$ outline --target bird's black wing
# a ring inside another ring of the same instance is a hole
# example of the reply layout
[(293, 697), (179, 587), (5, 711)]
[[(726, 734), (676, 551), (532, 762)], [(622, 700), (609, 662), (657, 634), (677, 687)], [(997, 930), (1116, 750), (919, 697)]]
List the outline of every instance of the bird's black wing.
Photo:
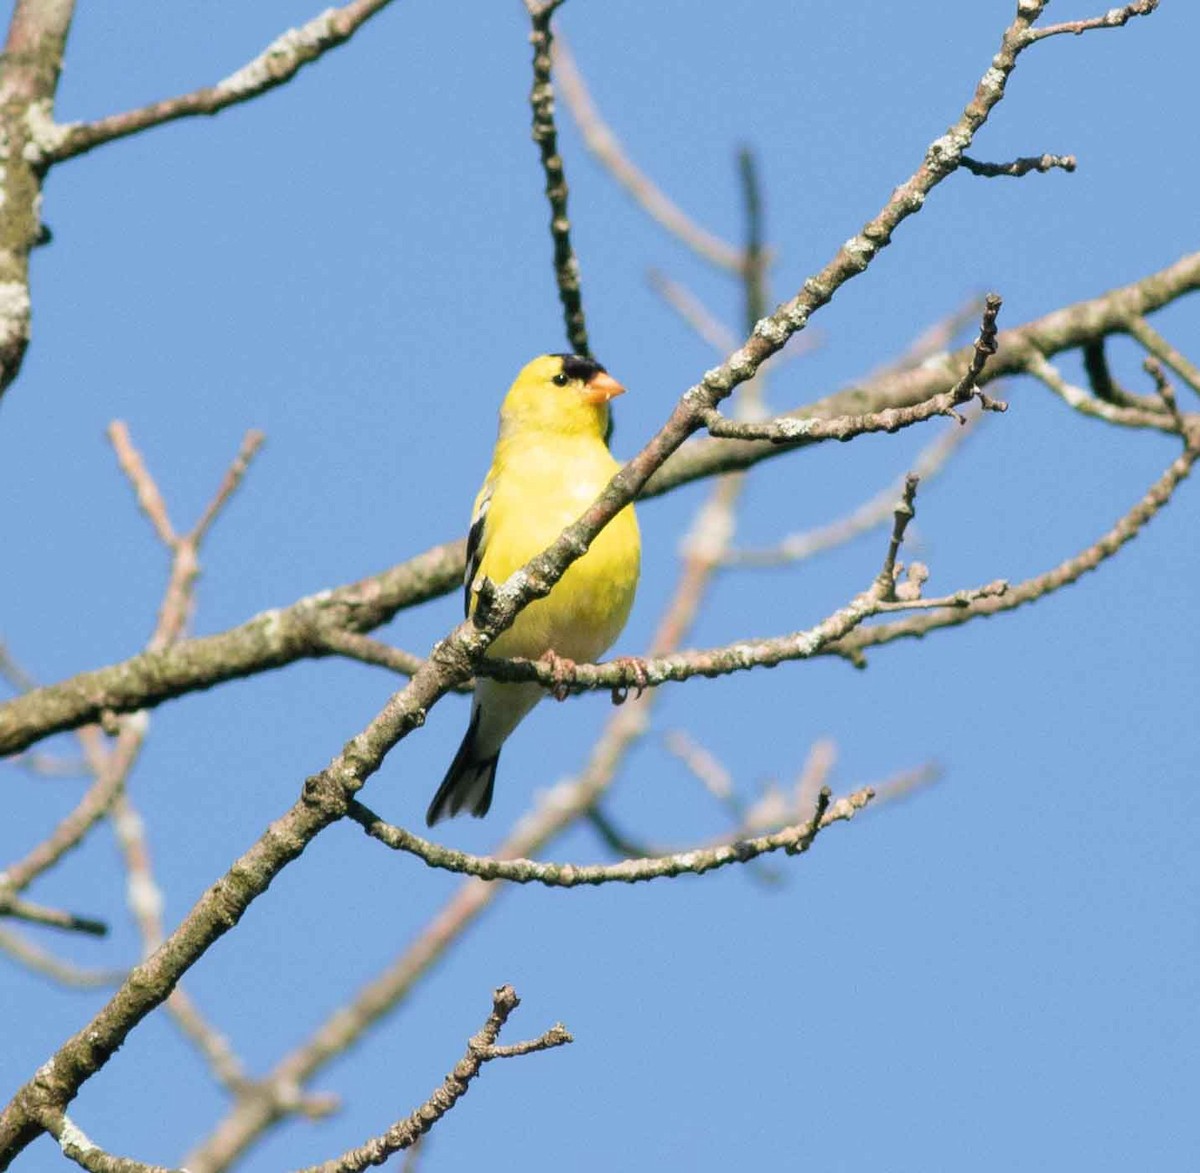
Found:
[(492, 493), (490, 482), (486, 482), (477, 500), (467, 539), (466, 562), (464, 574), (464, 615), (470, 617), (472, 598), (472, 586), (479, 570), (486, 544), (486, 519)]

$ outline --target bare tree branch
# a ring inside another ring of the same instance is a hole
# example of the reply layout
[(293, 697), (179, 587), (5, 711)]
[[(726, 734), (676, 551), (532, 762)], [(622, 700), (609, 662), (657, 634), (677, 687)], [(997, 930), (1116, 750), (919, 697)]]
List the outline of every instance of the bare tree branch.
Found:
[(48, 837), (27, 853), (25, 857), (7, 866), (0, 877), (0, 888), (16, 893), (24, 890), (38, 877), (50, 869), (67, 853), (77, 846), (108, 810), (122, 786), (137, 752), (140, 736), (137, 726), (143, 722), (129, 721), (129, 731), (118, 738), (102, 770), (97, 771), (95, 780), (74, 809), (65, 817)]
[[(133, 711), (231, 680), (329, 654), (325, 630), (368, 631), (391, 620), (400, 611), (461, 588), (465, 543), (459, 540), (434, 547), (386, 571), (268, 611), (227, 632), (189, 640), (158, 653), (145, 653), (109, 667), (86, 672), (0, 705), (0, 754), (17, 752), (54, 733), (98, 721), (102, 714)], [(998, 333), (997, 350), (977, 380), (982, 387), (1002, 375), (1024, 373), (1035, 355), (1053, 355), (1114, 333), (1127, 332), (1132, 317), (1152, 312), (1200, 287), (1200, 252), (1195, 252), (1157, 272), (1098, 297), (1073, 304), (1024, 325)], [(976, 354), (972, 346), (932, 363), (845, 389), (794, 413), (797, 418), (826, 419), (858, 412), (874, 412), (926, 402), (954, 387)], [(658, 495), (718, 473), (747, 468), (790, 449), (754, 441), (700, 440), (676, 452), (646, 486), (641, 498)]]
[[(1044, 0), (1020, 0), (1017, 17), (960, 121), (930, 147), (919, 170), (897, 190), (877, 218), (842, 247), (832, 261), (791, 300), (757, 321), (746, 343), (683, 395), (669, 420), (638, 456), (622, 469), (593, 505), (553, 545), (502, 584), (490, 584), (472, 622), (461, 624), (434, 648), (428, 659), (411, 664), (412, 679), (326, 769), (308, 779), (299, 798), (201, 899), (167, 941), (141, 964), (88, 1026), (64, 1045), (17, 1094), (0, 1115), (0, 1167), (5, 1167), (43, 1129), (59, 1135), (71, 1124), (64, 1111), (85, 1080), (102, 1067), (139, 1021), (170, 995), (177, 981), (214, 941), (235, 925), (246, 909), (325, 827), (360, 809), (356, 796), (395, 745), (424, 722), (428, 709), (448, 691), (465, 684), (482, 664), (491, 643), (531, 601), (544, 596), (614, 515), (646, 489), (649, 480), (697, 429), (720, 419), (716, 407), (740, 385), (751, 383), (765, 362), (825, 304), (844, 283), (866, 268), (905, 218), (918, 210), (933, 187), (963, 163), (963, 152), (1000, 98), (1020, 51), (1048, 35), (1117, 25), (1154, 8), (1154, 0), (1144, 0), (1096, 19), (1039, 30), (1030, 28), (1045, 7)], [(909, 567), (909, 581), (898, 585), (897, 553), (911, 509), (915, 482), (907, 486), (904, 505), (896, 511), (892, 540), (884, 567), (873, 586), (843, 611), (864, 610), (862, 617), (847, 616), (836, 642), (845, 644), (865, 617), (904, 607), (972, 607), (996, 591), (988, 587), (947, 599), (921, 601), (915, 597), (925, 573)], [(382, 1004), (412, 984), (447, 940), (483, 906), (467, 888), (429, 933), (373, 991), (375, 1015)], [(610, 744), (610, 761), (594, 759), (566, 807), (520, 828), (507, 846), (551, 833), (595, 801), (614, 776)], [(178, 600), (164, 604), (158, 627), (173, 626), (172, 635), (161, 640), (165, 646), (185, 625), (196, 563), (186, 561), (207, 522), (204, 518), (191, 535), (180, 540), (165, 522), (177, 554), (172, 577)], [(404, 1146), (390, 1134), (414, 1139), (417, 1118), (438, 1110), (433, 1099), (412, 1119), (398, 1123), (386, 1136), (329, 1164), (328, 1169), (361, 1168)], [(282, 1092), (278, 1071), (254, 1091), (259, 1100), (259, 1121), (270, 1121), (291, 1108), (284, 1097), (295, 1097), (299, 1076)], [(984, 357), (995, 349), (995, 329), (977, 345), (949, 391), (969, 397), (977, 392)], [(1187, 442), (1181, 479), (1195, 460), (1198, 434), (1176, 408), (1164, 375), (1158, 381), (1166, 412)], [(139, 1170), (149, 1167), (101, 1153), (74, 1138), (69, 1155), (87, 1168)], [(253, 1117), (240, 1133), (219, 1131), (207, 1149), (205, 1169), (246, 1139), (256, 1125)], [(703, 587), (720, 561), (720, 541), (717, 555), (698, 547), (688, 550), (689, 565), (701, 566), (695, 580)], [(492, 1036), (484, 1059), (520, 1054), (568, 1040), (544, 1038), (511, 1047), (499, 1047)], [(120, 722), (113, 713), (145, 708), (145, 701), (120, 708), (97, 702), (93, 692), (83, 702), (96, 707), (96, 716), (120, 729), (132, 722)], [(287, 657), (327, 654), (332, 644), (327, 635), (309, 628), (297, 636), (319, 651), (287, 651)], [(714, 508), (730, 510), (741, 479), (734, 475), (719, 482)], [(301, 1063), (313, 1068), (329, 1057), (327, 1034), (308, 1047)], [(642, 713), (636, 699), (622, 715), (633, 714), (622, 727), (626, 742), (637, 735)], [(803, 836), (791, 842), (794, 850), (804, 850), (828, 813), (821, 804), (811, 822), (800, 826), (812, 833), (802, 847)], [(562, 0), (536, 5), (528, 1), (535, 24), (543, 16), (548, 43), (550, 14)], [(349, 1015), (340, 1023), (341, 1040), (362, 1029), (362, 1021)], [(462, 857), (464, 870), (484, 866), (483, 857)], [(487, 858), (486, 866), (502, 867), (530, 862)], [(364, 630), (361, 611), (346, 626), (356, 634)], [(719, 863), (735, 862), (737, 844), (727, 846), (735, 855)], [(239, 1111), (248, 1106), (249, 1094), (235, 1106)], [(680, 607), (686, 626), (688, 600)], [(656, 861), (630, 862), (631, 866), (648, 866)], [(81, 723), (69, 718), (63, 729)], [(0, 709), (0, 733), (6, 714)], [(51, 690), (40, 690), (44, 702)]]
[[(1119, 8), (1111, 8), (1103, 16), (1066, 22), (1031, 30), (1028, 36), (1029, 43), (1061, 34), (1078, 35), (1091, 30), (1121, 27), (1135, 16), (1149, 15), (1157, 8), (1158, 0), (1138, 0)], [(1021, 7), (1037, 4), (1039, 11), (1045, 7), (1045, 0), (1020, 0)]]
[[(1025, 372), (1034, 353), (1049, 357), (1112, 334), (1127, 332), (1133, 316), (1150, 313), (1200, 288), (1200, 251), (1185, 255), (1163, 270), (1095, 298), (1077, 302), (1024, 325), (998, 333), (997, 350), (978, 379), (979, 387), (1003, 377)], [(890, 374), (849, 387), (790, 413), (800, 419), (817, 419), (910, 406), (926, 401), (954, 386), (966, 371), (975, 353), (971, 346), (947, 355), (941, 363), (930, 361), (917, 368)], [(747, 468), (778, 453), (779, 449), (761, 442), (700, 440), (680, 451), (649, 483), (643, 497), (663, 493), (715, 473)]]
[(691, 650), (629, 663), (625, 658), (596, 664), (575, 664), (565, 679), (561, 670), (543, 660), (482, 660), (476, 674), (507, 682), (537, 682), (549, 689), (557, 686), (569, 692), (655, 687), (668, 682), (680, 682), (698, 676), (713, 677), (815, 657), (844, 639), (869, 618), (883, 613), (913, 609), (926, 611), (967, 610), (974, 604), (1003, 598), (1009, 587), (1002, 579), (982, 586), (967, 588), (948, 596), (926, 599), (890, 599), (872, 587), (813, 627), (775, 637), (743, 639), (726, 645), (701, 650)]
[(29, 923), (96, 936), (105, 936), (109, 928), (104, 922), (31, 902), (21, 898), (14, 893), (9, 885), (5, 884), (0, 890), (0, 917), (9, 917)]
[(1156, 400), (1154, 409), (1124, 406), (1095, 397), (1083, 389), (1067, 381), (1056, 368), (1035, 352), (1029, 356), (1027, 372), (1039, 380), (1072, 409), (1084, 415), (1124, 427), (1147, 428), (1167, 432), (1176, 432), (1178, 428), (1172, 415), (1161, 400)]
[(554, 91), (551, 75), (553, 34), (551, 30), (551, 17), (563, 0), (524, 0), (533, 25), (530, 39), (533, 49), (533, 81), (530, 96), (532, 115), (532, 136), (539, 149), (540, 160), (545, 179), (545, 193), (550, 205), (554, 269), (570, 349), (575, 353), (591, 356), (583, 307), (579, 264), (571, 242), (568, 209), (568, 190), (562, 158), (558, 151), (557, 132), (554, 116)]
[(182, 118), (213, 114), (256, 97), (286, 83), (306, 65), (320, 58), (325, 52), (346, 42), (366, 21), (387, 6), (391, 0), (355, 0), (338, 8), (329, 8), (300, 27), (286, 31), (257, 56), (228, 77), (213, 85), (88, 123), (48, 124), (40, 128), (38, 143), (43, 168), (85, 153), (100, 145)]
[[(860, 505), (844, 517), (813, 529), (789, 535), (772, 547), (735, 549), (729, 552), (724, 565), (733, 568), (768, 568), (800, 561), (845, 544), (883, 524), (890, 517), (895, 499), (903, 490), (904, 477), (901, 477)], [(941, 470), (982, 417), (977, 414), (967, 418), (965, 427), (945, 429), (919, 453), (911, 470), (924, 484)]]
[(1061, 156), (1050, 154), (1044, 154), (1039, 156), (1022, 157), (1008, 163), (998, 164), (983, 162), (964, 156), (962, 160), (962, 167), (974, 175), (982, 177), (1021, 177), (1031, 172), (1044, 173), (1054, 169), (1061, 169), (1068, 172), (1076, 171), (1077, 161), (1074, 155)]
[(697, 224), (672, 201), (629, 159), (616, 136), (597, 111), (574, 58), (564, 39), (560, 37), (553, 47), (553, 60), (563, 96), (589, 150), (649, 216), (698, 255), (718, 267), (735, 273), (741, 270), (743, 259), (741, 251)]
[(963, 423), (963, 418), (955, 409), (976, 397), (985, 410), (1004, 412), (1006, 405), (985, 395), (978, 387), (987, 360), (997, 351), (996, 322), (1002, 299), (990, 293), (986, 298), (979, 336), (974, 345), (972, 358), (961, 378), (948, 391), (907, 408), (889, 408), (879, 412), (829, 419), (799, 419), (789, 415), (770, 421), (740, 422), (726, 420), (716, 409), (705, 412), (703, 421), (711, 436), (734, 439), (757, 440), (800, 445), (829, 439), (846, 440), (858, 435), (881, 431), (891, 432), (942, 415), (948, 415)]
[(90, 989), (117, 986), (124, 978), (125, 970), (102, 970), (84, 969), (65, 962), (27, 941), (17, 934), (0, 929), (0, 951), (22, 966), (67, 988)]
[(834, 822), (849, 820), (870, 801), (874, 793), (867, 788), (831, 804), (828, 788), (823, 793), (824, 801), (811, 819), (770, 834), (727, 842), (708, 848), (692, 849), (655, 858), (639, 857), (611, 864), (583, 865), (568, 863), (544, 863), (526, 859), (499, 859), (488, 856), (476, 856), (439, 845), (384, 821), (360, 803), (352, 804), (348, 813), (371, 836), (393, 849), (418, 856), (429, 866), (493, 881), (501, 880), (519, 884), (536, 883), (561, 889), (615, 882), (632, 883), (687, 874), (699, 875), (735, 863), (745, 863), (766, 854), (781, 850), (792, 855), (806, 852), (820, 831)]
[(66, 41), (74, 10), (74, 0), (15, 0), (0, 66), (0, 132), (4, 141), (4, 165), (0, 177), (0, 205), (5, 210), (0, 219), (0, 399), (19, 372), (30, 337), (31, 303), (29, 288), (29, 254), (44, 237), (40, 214), (43, 173), (37, 162), (38, 127), (49, 122), (58, 85)]
[(138, 506), (150, 522), (160, 540), (168, 549), (172, 549), (178, 541), (178, 537), (169, 517), (166, 506), (156, 483), (147, 470), (141, 455), (132, 441), (126, 424), (120, 420), (110, 423), (107, 433), (122, 471), (133, 487)]
[[(356, 632), (330, 628), (321, 633), (328, 649), (346, 658), (386, 669), (403, 676), (411, 676), (425, 663), (424, 658)], [(465, 693), (472, 691), (473, 681), (465, 681), (455, 687), (454, 691)]]
[[(350, 1047), (375, 1022), (399, 1002), (452, 942), (482, 913), (502, 888), (470, 879), (444, 909), (397, 960), (319, 1028), (310, 1039), (285, 1056), (257, 1086), (255, 1096), (241, 1098), (203, 1144), (186, 1158), (194, 1173), (216, 1173), (229, 1167), (273, 1122), (292, 1110), (297, 1091), (330, 1059)], [(571, 823), (588, 814), (613, 780), (625, 755), (646, 730), (657, 693), (640, 695), (615, 710), (581, 777), (534, 811), (496, 851), (497, 858), (533, 855)], [(737, 474), (719, 478), (699, 510), (683, 546), (683, 566), (675, 589), (649, 645), (650, 654), (664, 654), (677, 648), (690, 630), (735, 527), (736, 506), (746, 478)]]
[(919, 638), (931, 631), (959, 625), (977, 618), (1015, 609), (1071, 584), (1109, 558), (1135, 537), (1147, 523), (1170, 499), (1176, 488), (1189, 474), (1200, 454), (1200, 420), (1194, 420), (1190, 427), (1188, 445), (1140, 501), (1097, 541), (1050, 571), (1010, 586), (1003, 595), (980, 599), (957, 609), (917, 615), (859, 630), (827, 647), (823, 654), (843, 655), (861, 665), (866, 649), (906, 638)]
[(1129, 333), (1154, 356), (1175, 371), (1196, 394), (1200, 396), (1200, 368), (1172, 346), (1139, 315), (1133, 315), (1129, 320), (1127, 327)]
[(174, 1170), (111, 1154), (99, 1148), (63, 1111), (46, 1115), (43, 1122), (46, 1129), (55, 1137), (64, 1156), (90, 1173), (187, 1173), (183, 1170)]
[(562, 1024), (556, 1024), (536, 1039), (508, 1045), (499, 1044), (497, 1040), (501, 1030), (520, 1001), (511, 985), (496, 988), (493, 998), (493, 1010), (480, 1031), (469, 1040), (467, 1051), (438, 1089), (413, 1113), (394, 1124), (383, 1134), (362, 1145), (320, 1165), (307, 1168), (301, 1173), (359, 1173), (370, 1166), (383, 1164), (390, 1155), (411, 1147), (453, 1108), (486, 1063), (495, 1059), (517, 1057), (558, 1047), (573, 1042), (572, 1036)]
[(726, 354), (737, 346), (737, 336), (708, 309), (690, 289), (654, 268), (647, 273), (649, 285), (692, 331), (719, 354)]

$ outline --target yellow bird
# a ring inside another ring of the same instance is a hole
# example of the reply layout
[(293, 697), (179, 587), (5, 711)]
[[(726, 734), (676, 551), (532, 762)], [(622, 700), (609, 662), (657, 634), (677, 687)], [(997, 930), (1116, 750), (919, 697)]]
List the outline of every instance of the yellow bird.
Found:
[[(589, 507), (620, 467), (609, 452), (610, 400), (625, 390), (601, 365), (581, 355), (541, 355), (522, 369), (501, 405), (498, 438), (489, 472), (476, 499), (468, 539), (465, 585), (467, 616), (474, 610), (474, 585), (483, 575), (498, 585), (549, 545)], [(640, 536), (632, 506), (621, 511), (599, 534), (585, 555), (573, 563), (548, 595), (528, 605), (490, 647), (489, 656), (536, 658), (552, 653), (561, 660), (592, 662), (605, 652), (621, 632), (632, 606), (640, 567)], [(466, 810), (481, 818), (490, 808), (499, 754), (506, 737), (547, 692), (537, 683), (506, 684), (478, 679), (467, 733), (426, 814), (428, 826)]]

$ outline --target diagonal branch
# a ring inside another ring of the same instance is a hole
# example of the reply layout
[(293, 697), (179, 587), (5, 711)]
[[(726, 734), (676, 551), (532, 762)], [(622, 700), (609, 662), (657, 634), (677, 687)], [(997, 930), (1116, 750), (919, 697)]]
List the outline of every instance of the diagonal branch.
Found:
[(369, 19), (388, 5), (391, 0), (355, 0), (338, 8), (329, 8), (298, 28), (288, 30), (244, 66), (216, 84), (94, 121), (42, 126), (37, 142), (41, 165), (45, 167), (83, 154), (98, 146), (179, 119), (203, 115), (208, 116), (261, 95), (290, 81), (302, 68), (348, 40)]

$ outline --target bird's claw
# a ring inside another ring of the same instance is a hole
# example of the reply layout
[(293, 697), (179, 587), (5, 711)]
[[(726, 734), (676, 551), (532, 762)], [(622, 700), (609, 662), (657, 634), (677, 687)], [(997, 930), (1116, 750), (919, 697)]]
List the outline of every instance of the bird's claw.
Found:
[(552, 675), (553, 682), (549, 691), (556, 701), (564, 701), (570, 694), (576, 679), (576, 665), (574, 661), (559, 656), (550, 648), (538, 659), (547, 665)]
[[(613, 662), (620, 665), (633, 676), (633, 685), (636, 689), (635, 699), (639, 699), (649, 684), (648, 671), (644, 660), (637, 657), (618, 657)], [(628, 696), (630, 685), (619, 685), (612, 688), (611, 698), (613, 705), (620, 705), (624, 703)]]

